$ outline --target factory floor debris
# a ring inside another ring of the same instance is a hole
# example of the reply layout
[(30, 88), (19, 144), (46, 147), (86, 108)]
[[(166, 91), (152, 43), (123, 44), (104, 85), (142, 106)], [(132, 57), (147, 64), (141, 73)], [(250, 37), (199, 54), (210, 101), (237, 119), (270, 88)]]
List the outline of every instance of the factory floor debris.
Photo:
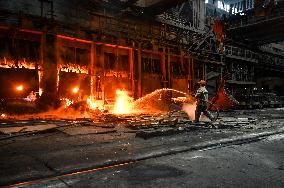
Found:
[(6, 185), (57, 175), (98, 167), (117, 164), (121, 162), (136, 161), (155, 156), (166, 155), (173, 152), (180, 152), (188, 150), (188, 147), (197, 147), (210, 144), (225, 144), (231, 140), (249, 139), (262, 136), (284, 132), (284, 108), (277, 109), (247, 110), (233, 110), (225, 112), (221, 112), (219, 118), (215, 122), (211, 122), (204, 118), (199, 124), (194, 124), (183, 112), (179, 112), (150, 115), (149, 114), (129, 115), (117, 115), (103, 114), (99, 117), (93, 118), (56, 119), (53, 115), (45, 119), (28, 119), (24, 120), (14, 119), (1, 119), (0, 124), (0, 166), (1, 170), (0, 177), (0, 185)]

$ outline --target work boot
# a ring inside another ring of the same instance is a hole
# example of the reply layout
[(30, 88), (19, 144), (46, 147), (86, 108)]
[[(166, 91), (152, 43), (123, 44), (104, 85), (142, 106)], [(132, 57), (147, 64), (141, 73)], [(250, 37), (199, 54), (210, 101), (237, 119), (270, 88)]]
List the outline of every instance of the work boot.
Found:
[(216, 119), (211, 113), (207, 112), (207, 116), (212, 122), (216, 121)]
[(213, 116), (209, 118), (212, 122), (215, 122), (216, 120), (217, 119)]

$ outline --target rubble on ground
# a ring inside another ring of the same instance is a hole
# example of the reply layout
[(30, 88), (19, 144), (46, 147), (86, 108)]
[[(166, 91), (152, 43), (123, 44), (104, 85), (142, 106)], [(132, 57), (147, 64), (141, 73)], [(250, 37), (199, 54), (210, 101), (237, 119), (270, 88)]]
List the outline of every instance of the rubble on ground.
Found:
[(135, 137), (146, 138), (144, 139), (159, 136), (163, 136), (181, 133), (187, 131), (214, 129), (266, 129), (271, 127), (275, 122), (282, 123), (281, 118), (283, 118), (281, 109), (276, 112), (278, 113), (274, 113), (258, 110), (260, 111), (237, 111), (223, 112), (217, 121), (211, 122), (203, 117), (199, 123), (193, 123), (183, 111), (178, 111), (170, 113), (144, 114), (136, 114), (118, 115), (107, 113), (103, 113), (97, 116), (79, 117), (70, 119), (58, 118), (53, 115), (45, 115), (43, 120), (34, 116), (34, 118), (26, 117), (26, 120), (8, 119), (0, 119), (0, 138), (10, 136), (32, 133), (40, 133), (46, 131), (59, 131), (70, 136), (92, 134), (112, 134), (122, 132), (135, 133)]

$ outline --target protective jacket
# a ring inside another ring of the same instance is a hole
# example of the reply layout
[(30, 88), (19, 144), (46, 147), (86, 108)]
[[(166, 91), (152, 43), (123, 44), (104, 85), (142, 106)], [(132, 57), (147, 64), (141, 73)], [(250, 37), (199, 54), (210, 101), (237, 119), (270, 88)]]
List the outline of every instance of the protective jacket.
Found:
[(208, 98), (208, 92), (206, 88), (205, 87), (205, 86), (201, 87), (197, 90), (197, 91), (195, 95), (195, 96), (197, 100), (197, 105), (206, 106), (207, 106)]

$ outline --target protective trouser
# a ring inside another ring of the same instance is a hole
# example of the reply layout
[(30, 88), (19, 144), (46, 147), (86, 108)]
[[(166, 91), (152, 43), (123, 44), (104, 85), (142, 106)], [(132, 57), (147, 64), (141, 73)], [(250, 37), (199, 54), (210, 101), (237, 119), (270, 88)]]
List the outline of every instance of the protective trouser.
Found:
[(202, 112), (204, 112), (202, 113), (212, 121), (214, 121), (214, 118), (208, 110), (207, 112), (207, 106), (201, 105), (197, 105), (195, 112), (195, 118), (194, 122), (199, 122), (199, 119)]

